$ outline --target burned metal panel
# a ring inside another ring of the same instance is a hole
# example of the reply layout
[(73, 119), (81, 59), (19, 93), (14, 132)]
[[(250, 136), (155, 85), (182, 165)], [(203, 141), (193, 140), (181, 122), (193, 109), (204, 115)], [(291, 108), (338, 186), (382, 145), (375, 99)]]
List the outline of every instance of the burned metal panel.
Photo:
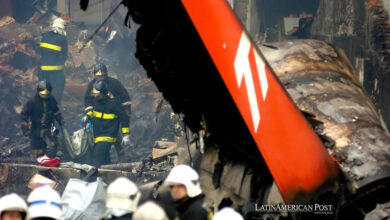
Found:
[[(342, 51), (324, 42), (312, 40), (296, 40), (272, 44), (272, 47), (260, 46), (263, 52), (288, 92), (301, 111), (308, 112), (314, 120), (313, 127), (319, 135), (325, 136), (334, 141), (334, 146), (329, 146), (328, 150), (337, 160), (348, 179), (351, 192), (359, 198), (355, 201), (374, 197), (379, 201), (387, 198), (380, 197), (381, 193), (390, 191), (387, 187), (383, 188), (383, 182), (390, 181), (390, 166), (388, 162), (390, 158), (390, 139), (385, 125), (377, 109), (368, 95), (365, 91)], [(371, 202), (366, 201), (367, 205)]]
[(390, 35), (389, 12), (385, 6), (384, 8), (384, 1), (378, 0), (371, 0), (366, 3), (367, 9), (366, 23), (367, 29), (367, 37), (368, 45), (367, 50), (370, 56), (372, 67), (372, 71), (365, 74), (370, 78), (372, 83), (370, 84), (372, 89), (369, 92), (382, 114), (387, 124), (390, 125), (390, 111), (387, 98), (390, 91), (389, 83), (390, 79), (389, 75), (390, 65), (389, 67), (390, 59)]
[[(193, 133), (197, 133), (203, 129), (207, 130), (210, 142), (216, 143), (218, 142), (233, 152), (237, 152), (247, 158), (249, 162), (266, 172), (268, 172), (257, 149), (234, 103), (194, 27), (180, 2), (181, 1), (157, 1), (147, 6), (136, 5), (131, 10), (145, 13), (145, 20), (140, 22), (141, 26), (137, 31), (137, 50), (135, 54), (151, 79), (172, 107), (175, 113), (184, 115), (183, 120)], [(243, 142), (248, 146), (245, 150), (240, 146)]]
[(356, 1), (346, 0), (341, 1), (335, 0), (323, 0), (320, 4), (311, 29), (311, 38), (324, 40), (344, 49), (351, 61), (354, 62), (355, 57), (361, 57), (365, 59), (365, 80), (364, 85), (374, 102), (381, 112), (386, 123), (390, 125), (390, 111), (386, 94), (390, 94), (390, 88), (388, 85), (389, 79), (389, 50), (390, 46), (389, 41), (390, 36), (389, 13), (388, 1), (376, 0), (360, 0)]
[[(252, 175), (248, 175), (245, 166), (229, 162), (225, 164), (221, 164), (222, 157), (220, 158), (218, 149), (210, 147), (203, 156), (199, 170), (202, 188), (206, 196), (207, 203), (215, 205), (214, 209), (217, 210), (222, 201), (227, 199), (232, 201), (232, 203), (235, 207), (247, 205), (250, 201), (251, 197), (250, 192)], [(217, 185), (216, 181), (220, 182)]]
[(336, 0), (321, 0), (315, 17), (312, 25), (311, 34), (315, 36), (326, 36), (330, 37), (345, 36), (355, 36), (362, 32), (362, 25), (364, 20), (364, 16), (361, 16), (364, 11), (364, 0), (342, 0), (344, 1)]
[[(214, 212), (226, 206), (233, 207), (242, 212), (246, 219), (253, 219), (262, 218), (263, 213), (256, 212), (255, 208), (255, 204), (279, 204), (284, 203), (279, 191), (273, 190), (277, 192), (269, 192), (273, 182), (270, 181), (270, 177), (251, 168), (243, 161), (238, 161), (228, 156), (219, 147), (208, 145), (204, 153), (198, 170), (200, 177), (202, 189), (206, 197), (206, 202), (214, 207)], [(271, 201), (276, 201), (279, 203), (269, 203), (267, 199), (274, 199)], [(279, 217), (279, 214), (274, 215)]]

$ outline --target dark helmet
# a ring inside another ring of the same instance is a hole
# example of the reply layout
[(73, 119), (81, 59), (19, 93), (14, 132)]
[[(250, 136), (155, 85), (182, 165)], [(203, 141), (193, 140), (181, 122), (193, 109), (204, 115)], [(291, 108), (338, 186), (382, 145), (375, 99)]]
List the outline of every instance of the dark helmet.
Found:
[(37, 89), (38, 92), (44, 91), (46, 88), (48, 91), (52, 91), (52, 87), (50, 83), (51, 82), (45, 81), (47, 80), (42, 80), (40, 81), (39, 81)]
[(107, 69), (106, 65), (102, 62), (98, 62), (100, 63), (95, 64), (93, 68), (93, 74), (97, 76), (103, 76), (107, 75)]
[(45, 99), (49, 97), (51, 93), (52, 89), (52, 87), (51, 85), (48, 81), (44, 80), (43, 80), (38, 83), (38, 85), (37, 90), (40, 97)]
[(92, 93), (95, 94), (100, 94), (98, 93), (105, 95), (107, 95), (108, 91), (107, 85), (105, 81), (101, 80), (99, 80), (95, 82), (93, 86)]

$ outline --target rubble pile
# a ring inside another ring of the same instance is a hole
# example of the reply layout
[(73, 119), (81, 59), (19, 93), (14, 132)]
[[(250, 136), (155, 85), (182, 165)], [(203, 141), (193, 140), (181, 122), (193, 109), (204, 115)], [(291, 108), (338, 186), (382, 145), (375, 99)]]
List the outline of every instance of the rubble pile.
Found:
[(188, 143), (185, 137), (181, 137), (173, 141), (168, 141), (164, 140), (160, 141), (156, 141), (152, 149), (152, 153), (149, 154), (141, 160), (136, 162), (128, 163), (121, 163), (108, 165), (104, 165), (100, 168), (111, 170), (120, 170), (126, 172), (131, 173), (132, 179), (138, 184), (142, 184), (160, 180), (165, 179), (172, 167), (178, 164), (187, 163), (188, 158), (189, 156), (188, 149), (191, 149), (193, 155), (195, 155), (194, 151), (197, 151), (195, 144), (188, 145)]
[(0, 40), (0, 112), (0, 140), (5, 137), (12, 138), (21, 134), (19, 131), (18, 126), (19, 118), (17, 114), (21, 112), (22, 105), (30, 95), (33, 88), (32, 83), (33, 82), (37, 66), (37, 62), (36, 45), (32, 44), (34, 37), (39, 36), (39, 26), (37, 25), (17, 24), (12, 18), (7, 16), (2, 18), (0, 21), (0, 29), (1, 33)]
[[(172, 167), (183, 162), (188, 156), (188, 148), (186, 139), (183, 136), (174, 142), (170, 141), (156, 141), (151, 154), (136, 162), (130, 162), (105, 165), (101, 166), (98, 170), (98, 174), (106, 183), (110, 183), (119, 176), (124, 176), (129, 178), (139, 185), (165, 179)], [(69, 178), (85, 179), (88, 173), (92, 171), (93, 167), (85, 164), (84, 165), (67, 162), (61, 164), (59, 168), (46, 167), (27, 164), (19, 164), (20, 161), (13, 161), (16, 163), (0, 163), (0, 194), (6, 194), (10, 192), (18, 192), (19, 195), (27, 196), (34, 182), (39, 183), (43, 182), (53, 184), (51, 185), (62, 194)], [(195, 146), (191, 145), (192, 150), (195, 150)], [(21, 152), (15, 150), (12, 152)]]

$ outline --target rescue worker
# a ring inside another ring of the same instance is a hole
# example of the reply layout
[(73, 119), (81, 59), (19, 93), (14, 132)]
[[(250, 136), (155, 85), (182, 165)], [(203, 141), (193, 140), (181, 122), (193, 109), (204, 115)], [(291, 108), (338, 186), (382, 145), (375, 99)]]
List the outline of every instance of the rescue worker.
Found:
[(211, 211), (204, 202), (204, 195), (202, 194), (202, 190), (200, 186), (200, 181), (198, 173), (194, 169), (187, 165), (183, 164), (176, 166), (171, 170), (166, 179), (164, 184), (170, 187), (171, 196), (175, 201), (176, 209), (179, 214), (179, 219), (184, 220), (208, 220), (212, 219), (213, 215)]
[(133, 218), (132, 220), (167, 220), (169, 219), (166, 214), (162, 207), (161, 207), (156, 203), (152, 201), (148, 201), (138, 207), (134, 213)]
[(14, 193), (11, 193), (0, 198), (0, 220), (26, 220), (27, 212), (27, 205), (26, 203), (21, 197)]
[(215, 214), (212, 220), (223, 220), (227, 219), (234, 220), (244, 220), (241, 214), (240, 214), (233, 209), (229, 207), (224, 207), (226, 208), (223, 208), (217, 212)]
[(57, 220), (61, 218), (62, 213), (61, 198), (58, 192), (53, 189), (50, 186), (47, 185), (36, 188), (29, 194), (27, 200), (29, 206), (28, 209), (29, 219), (34, 220)]
[[(30, 137), (31, 145), (31, 154), (41, 165), (52, 166), (56, 166), (60, 163), (57, 157), (56, 159), (57, 147), (52, 132), (55, 127), (54, 124), (56, 120), (60, 126), (63, 126), (64, 122), (56, 101), (51, 94), (52, 88), (51, 84), (47, 80), (43, 80), (38, 83), (36, 95), (25, 104), (21, 113), (21, 126), (23, 134)], [(31, 124), (31, 130), (30, 127), (30, 122)]]
[[(116, 99), (121, 105), (123, 109), (127, 114), (129, 123), (130, 123), (131, 111), (131, 102), (130, 97), (127, 91), (120, 81), (114, 78), (108, 76), (107, 66), (102, 62), (98, 62), (93, 68), (94, 79), (88, 84), (84, 99), (85, 110), (85, 114), (92, 117), (93, 107), (92, 105), (94, 98), (92, 94), (93, 85), (100, 80), (106, 82), (108, 91), (107, 95), (111, 98)], [(121, 144), (120, 137), (118, 137), (115, 146), (117, 152), (119, 157), (123, 159), (124, 154), (123, 150), (124, 150)]]
[(65, 87), (65, 83), (64, 64), (67, 58), (68, 54), (68, 45), (64, 28), (65, 21), (61, 18), (56, 18), (52, 24), (51, 30), (47, 32), (42, 34), (40, 45), (40, 53), (41, 57), (40, 62), (40, 67), (38, 72), (38, 76), (39, 80), (47, 80), (54, 86), (53, 95), (59, 104), (61, 103), (63, 93)]
[(138, 205), (139, 200), (141, 196), (141, 194), (139, 190), (135, 183), (124, 177), (119, 177), (114, 181), (107, 187), (106, 208), (107, 206), (106, 220), (131, 220), (132, 216)]
[(129, 145), (130, 140), (129, 129), (129, 121), (128, 116), (123, 109), (120, 103), (115, 99), (110, 99), (107, 83), (104, 81), (96, 81), (93, 86), (92, 93), (94, 97), (92, 105), (92, 110), (89, 114), (84, 116), (82, 120), (85, 124), (91, 119), (93, 126), (94, 142), (95, 144), (92, 150), (91, 159), (92, 165), (98, 167), (102, 165), (110, 163), (110, 157), (109, 153), (111, 145), (116, 143), (119, 127), (121, 124), (123, 138), (122, 139), (122, 143), (124, 146)]

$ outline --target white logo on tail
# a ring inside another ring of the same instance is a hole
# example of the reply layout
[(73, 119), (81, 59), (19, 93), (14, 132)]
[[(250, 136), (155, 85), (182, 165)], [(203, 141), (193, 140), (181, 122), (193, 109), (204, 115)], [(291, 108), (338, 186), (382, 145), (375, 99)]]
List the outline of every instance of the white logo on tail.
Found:
[(254, 130), (256, 134), (260, 121), (260, 112), (258, 106), (257, 95), (256, 93), (249, 61), (249, 55), (250, 49), (254, 50), (256, 66), (259, 77), (263, 100), (265, 100), (267, 95), (268, 85), (265, 69), (265, 65), (263, 61), (260, 57), (256, 50), (253, 49), (250, 40), (243, 30), (240, 40), (234, 64), (237, 82), (240, 89), (243, 77), (244, 78), (246, 86), (250, 107), (251, 114), (254, 125)]

